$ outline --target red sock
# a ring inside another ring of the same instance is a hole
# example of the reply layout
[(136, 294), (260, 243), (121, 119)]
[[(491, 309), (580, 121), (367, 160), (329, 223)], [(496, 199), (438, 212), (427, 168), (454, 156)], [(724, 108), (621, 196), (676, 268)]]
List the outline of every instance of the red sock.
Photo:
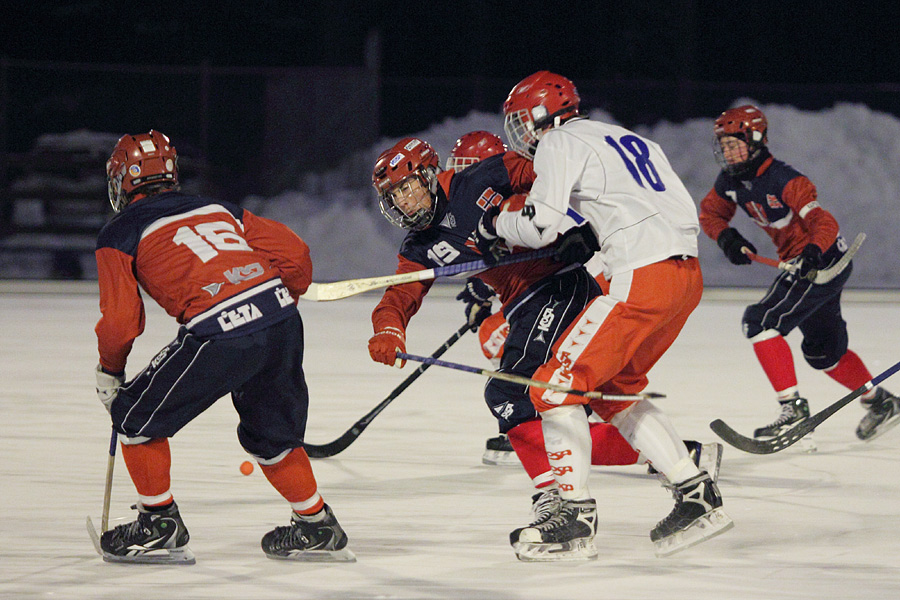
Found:
[(590, 423), (590, 429), (592, 442), (591, 465), (631, 465), (636, 463), (639, 453), (635, 450), (631, 446), (619, 432), (617, 428), (608, 423)]
[(872, 379), (871, 374), (857, 354), (851, 350), (847, 350), (836, 365), (824, 372), (839, 383), (849, 389), (853, 390), (863, 385)]
[(797, 382), (792, 353), (788, 344), (782, 335), (758, 341), (753, 344), (753, 348), (762, 367), (776, 392), (782, 391), (797, 386)]
[(138, 495), (145, 497), (156, 497), (167, 493), (170, 489), (170, 475), (171, 457), (168, 438), (157, 438), (144, 443), (131, 445), (121, 444), (121, 453)]
[[(541, 420), (537, 419), (516, 426), (507, 433), (510, 442), (526, 472), (531, 479), (535, 480), (536, 486), (540, 485), (536, 478), (550, 472), (550, 467), (545, 448)], [(544, 485), (552, 482), (551, 476)]]
[(295, 448), (277, 463), (269, 465), (260, 465), (262, 472), (277, 491), (289, 502), (293, 505), (295, 511), (304, 514), (312, 514), (321, 509), (324, 502), (317, 492), (317, 484), (307, 454), (303, 448)]

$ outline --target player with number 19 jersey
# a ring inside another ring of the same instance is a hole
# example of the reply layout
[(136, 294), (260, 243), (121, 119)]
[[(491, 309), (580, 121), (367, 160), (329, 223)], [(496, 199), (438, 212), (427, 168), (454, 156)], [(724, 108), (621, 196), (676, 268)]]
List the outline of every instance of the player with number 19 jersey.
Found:
[(190, 332), (206, 338), (222, 338), (250, 333), (296, 314), (296, 300), (308, 287), (313, 276), (308, 246), (286, 226), (255, 215), (233, 204), (171, 191), (146, 197), (129, 204), (100, 230), (96, 251), (102, 316), (96, 327), (101, 365), (109, 372), (123, 372), (134, 339), (143, 332), (145, 317), (139, 286)]
[[(399, 251), (397, 273), (402, 273), (478, 260), (482, 257), (470, 239), (470, 235), (484, 212), (494, 204), (510, 208), (521, 207), (523, 197), (514, 193), (531, 186), (527, 174), (520, 174), (521, 168), (515, 168), (523, 161), (511, 158), (512, 153), (489, 157), (461, 172), (445, 171), (438, 175), (436, 213), (430, 227), (421, 231), (411, 231), (404, 240)], [(497, 292), (505, 305), (519, 296), (534, 283), (566, 266), (549, 258), (497, 267), (483, 272), (479, 276)], [(427, 280), (392, 287), (387, 290), (372, 316), (375, 331), (387, 326), (406, 328), (410, 318), (419, 308), (433, 281)]]

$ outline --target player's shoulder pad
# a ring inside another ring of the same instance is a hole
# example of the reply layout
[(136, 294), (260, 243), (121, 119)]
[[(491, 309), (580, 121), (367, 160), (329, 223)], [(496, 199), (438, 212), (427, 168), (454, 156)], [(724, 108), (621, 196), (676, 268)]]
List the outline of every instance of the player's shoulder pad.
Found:
[(740, 184), (738, 180), (723, 170), (718, 173), (713, 186), (714, 191), (721, 197), (733, 203), (733, 201), (726, 193), (727, 191), (736, 189)]
[(488, 188), (507, 196), (513, 192), (509, 172), (504, 161), (503, 154), (497, 154), (484, 159), (455, 174), (448, 189), (454, 194), (459, 193), (464, 193), (468, 190), (477, 189), (478, 193)]

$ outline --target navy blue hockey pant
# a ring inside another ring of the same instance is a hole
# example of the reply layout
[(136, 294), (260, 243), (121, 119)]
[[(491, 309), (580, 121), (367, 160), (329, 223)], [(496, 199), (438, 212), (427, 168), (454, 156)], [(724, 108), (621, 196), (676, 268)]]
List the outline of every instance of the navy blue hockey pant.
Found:
[[(585, 269), (580, 267), (542, 279), (504, 308), (504, 315), (509, 324), (509, 332), (505, 343), (499, 371), (529, 377), (552, 356), (552, 345), (585, 307), (591, 299), (601, 294), (599, 286)], [(499, 431), (504, 434), (519, 424), (538, 418), (538, 414), (530, 399), (527, 386), (491, 378), (485, 388), (485, 400), (499, 422)]]
[(263, 459), (272, 458), (287, 450), (302, 446), (307, 419), (308, 391), (302, 367), (303, 349), (303, 325), (298, 313), (257, 332), (223, 339), (201, 339), (181, 327), (176, 340), (160, 351), (143, 372), (122, 387), (113, 403), (111, 413), (115, 430), (127, 437), (169, 438), (222, 397), (230, 393), (239, 417), (237, 431), (240, 444), (250, 453)]
[(815, 369), (828, 369), (836, 364), (848, 349), (848, 336), (846, 324), (841, 314), (840, 301), (843, 288), (852, 271), (852, 261), (843, 272), (826, 284), (816, 285), (806, 280), (802, 280), (787, 272), (782, 272), (775, 280), (761, 301), (746, 308), (742, 323), (745, 336), (751, 338), (766, 330), (777, 330), (783, 337), (798, 326), (803, 335), (801, 347), (805, 360)]

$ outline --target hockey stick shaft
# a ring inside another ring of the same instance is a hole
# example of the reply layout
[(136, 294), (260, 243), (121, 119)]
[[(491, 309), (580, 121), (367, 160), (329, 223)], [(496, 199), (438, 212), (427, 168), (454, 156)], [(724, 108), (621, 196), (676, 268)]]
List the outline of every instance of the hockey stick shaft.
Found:
[(518, 375), (485, 369), (424, 357), (398, 352), (397, 357), (401, 359), (429, 364), (476, 374), (533, 387), (547, 389), (558, 392), (586, 397), (590, 399), (614, 401), (636, 401), (654, 398), (662, 398), (666, 396), (656, 393), (645, 393), (633, 395), (611, 395), (596, 391), (575, 390), (567, 387)]
[(777, 268), (781, 270), (792, 272), (796, 271), (796, 266), (786, 262), (777, 261), (754, 253), (745, 248), (743, 248), (744, 253), (751, 261)]
[(492, 263), (485, 260), (480, 260), (463, 263), (447, 265), (435, 268), (384, 276), (347, 280), (328, 283), (312, 283), (300, 298), (311, 301), (328, 301), (341, 299), (369, 291), (401, 284), (433, 279), (440, 277), (450, 276), (528, 261), (551, 257), (556, 251), (552, 248), (546, 248), (531, 252), (512, 254), (501, 257), (498, 261)]
[[(363, 431), (371, 422), (381, 412), (416, 380), (421, 374), (432, 365), (423, 363), (374, 408), (361, 418), (349, 429), (337, 439), (329, 443), (321, 445), (305, 444), (306, 452), (310, 458), (325, 458), (333, 456), (343, 451), (359, 437)], [(431, 357), (436, 359), (442, 355), (464, 335), (470, 328), (467, 322), (461, 327), (436, 350), (432, 353)]]
[(766, 440), (758, 440), (741, 435), (721, 420), (717, 419), (710, 424), (711, 429), (726, 442), (735, 447), (748, 453), (761, 454), (768, 454), (777, 452), (784, 449), (798, 441), (839, 410), (879, 384), (900, 370), (900, 361), (871, 380), (822, 410), (788, 430), (773, 438)]
[[(827, 283), (844, 271), (861, 246), (866, 238), (866, 234), (862, 232), (856, 236), (854, 241), (848, 249), (836, 263), (830, 267), (818, 270), (812, 270), (807, 274), (806, 278), (816, 284), (822, 284)], [(796, 272), (799, 264), (777, 261), (766, 257), (760, 256), (744, 248), (743, 250), (750, 260), (786, 271), (792, 273)]]
[(108, 530), (109, 517), (111, 498), (111, 493), (113, 478), (118, 437), (117, 432), (113, 428), (109, 446), (105, 486), (101, 519), (101, 533)]

